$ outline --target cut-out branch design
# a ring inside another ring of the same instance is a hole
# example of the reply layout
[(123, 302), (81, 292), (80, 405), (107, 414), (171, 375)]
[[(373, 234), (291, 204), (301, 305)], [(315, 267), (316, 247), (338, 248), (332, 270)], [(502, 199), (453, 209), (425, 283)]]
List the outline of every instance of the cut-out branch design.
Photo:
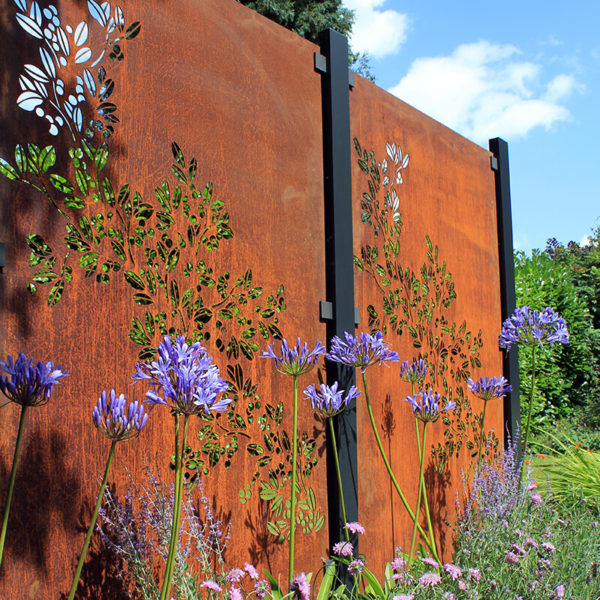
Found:
[(429, 364), (427, 384), (457, 406), (454, 418), (443, 417), (445, 424), (445, 441), (434, 449), (438, 466), (442, 469), (450, 456), (458, 454), (464, 442), (469, 450), (473, 450), (477, 427), (465, 386), (472, 370), (481, 367), (479, 352), (483, 344), (480, 330), (476, 335), (469, 330), (465, 321), (460, 324), (450, 321), (447, 312), (457, 296), (454, 284), (445, 262), (440, 261), (438, 247), (426, 236), (426, 260), (418, 271), (400, 263), (402, 223), (397, 187), (403, 183), (402, 173), (409, 165), (409, 155), (403, 154), (399, 145), (386, 144), (387, 158), (380, 163), (376, 160), (374, 152), (362, 148), (360, 142), (355, 137), (354, 142), (359, 167), (367, 178), (368, 191), (363, 192), (361, 203), (361, 221), (372, 229), (374, 242), (361, 246), (360, 256), (354, 256), (355, 267), (371, 278), (379, 292), (379, 301), (367, 306), (369, 328), (373, 330), (400, 336), (408, 332), (415, 352)]
[[(68, 150), (61, 157), (59, 145), (17, 144), (13, 163), (0, 157), (0, 172), (9, 179), (29, 185), (43, 195), (65, 221), (64, 244), (50, 243), (37, 233), (30, 233), (26, 240), (31, 252), (28, 264), (35, 269), (28, 290), (33, 293), (44, 287), (49, 288), (47, 302), (52, 307), (62, 299), (77, 270), (104, 285), (120, 277), (129, 287), (135, 310), (128, 338), (139, 347), (140, 360), (151, 360), (163, 335), (184, 335), (189, 341), (201, 341), (226, 356), (229, 393), (234, 400), (227, 413), (205, 416), (198, 435), (200, 448), (188, 448), (187, 478), (207, 473), (222, 460), (226, 468), (241, 446), (257, 461), (251, 484), (260, 481), (260, 496), (270, 504), (275, 519), (268, 528), (279, 537), (286, 535), (285, 516), (289, 512), (282, 491), (290, 474), (290, 441), (282, 429), (283, 403), (272, 404), (261, 401), (257, 384), (244, 374), (244, 367), (255, 358), (259, 345), (281, 337), (279, 315), (286, 309), (283, 284), (270, 293), (257, 284), (251, 267), (236, 273), (219, 268), (218, 252), (234, 235), (225, 203), (214, 196), (212, 184), (198, 185), (198, 162), (193, 158), (187, 162), (178, 144), (172, 144), (174, 182), (162, 181), (154, 190), (154, 198), (147, 200), (127, 182), (119, 184), (108, 174), (111, 136), (118, 121), (116, 105), (109, 101), (116, 85), (99, 62), (107, 56), (116, 63), (123, 61), (123, 43), (138, 36), (141, 27), (138, 21), (126, 27), (123, 10), (89, 0), (87, 6), (96, 34), (92, 41), (92, 27), (84, 20), (75, 27), (63, 26), (53, 4), (42, 10), (36, 2), (16, 0), (18, 22), (29, 35), (40, 40), (41, 66), (25, 65), (20, 81), (23, 91), (17, 100), (19, 107), (48, 120), (51, 134), (69, 130)], [(324, 519), (317, 508), (314, 493), (304, 482), (317, 462), (314, 440), (303, 434), (299, 442), (301, 464), (299, 522), (306, 532), (322, 527)], [(243, 503), (252, 496), (250, 483), (239, 493)], [(91, 111), (97, 114), (86, 126), (83, 117)], [(69, 80), (75, 89), (68, 92)]]

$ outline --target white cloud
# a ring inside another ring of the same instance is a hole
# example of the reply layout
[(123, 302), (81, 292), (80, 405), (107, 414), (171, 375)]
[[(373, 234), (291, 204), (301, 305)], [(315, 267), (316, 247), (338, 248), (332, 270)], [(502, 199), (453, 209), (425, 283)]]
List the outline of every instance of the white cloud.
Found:
[(556, 122), (569, 120), (571, 115), (568, 109), (561, 104), (572, 92), (581, 88), (572, 75), (560, 74), (546, 84), (540, 84), (542, 66), (519, 58), (520, 51), (514, 46), (495, 44), (485, 41), (459, 45), (450, 56), (416, 59), (400, 82), (388, 91), (446, 125), (479, 143), (486, 144), (489, 138), (499, 136), (510, 139), (525, 135), (536, 127), (550, 128)]
[(374, 58), (380, 58), (396, 52), (406, 39), (406, 34), (409, 23), (408, 16), (391, 9), (381, 10), (386, 0), (344, 0), (344, 5), (355, 11), (355, 20), (350, 40), (350, 44), (353, 51), (361, 53), (365, 52)]
[(591, 244), (591, 240), (589, 236), (585, 235), (581, 240), (579, 245), (583, 247), (585, 246), (589, 246)]

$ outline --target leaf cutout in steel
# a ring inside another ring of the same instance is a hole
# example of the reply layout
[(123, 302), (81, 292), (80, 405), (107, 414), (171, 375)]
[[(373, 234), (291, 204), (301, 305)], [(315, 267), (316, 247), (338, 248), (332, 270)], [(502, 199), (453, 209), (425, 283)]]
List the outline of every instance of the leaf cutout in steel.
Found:
[(58, 42), (62, 51), (65, 56), (70, 56), (70, 46), (66, 35), (62, 28), (58, 27), (56, 33), (58, 38)]
[(81, 47), (77, 52), (75, 56), (75, 63), (82, 63), (86, 62), (91, 58), (92, 54), (90, 48), (86, 47)]
[(133, 23), (127, 28), (125, 35), (126, 39), (129, 40), (134, 39), (139, 33), (141, 29), (141, 24), (137, 21)]
[(56, 78), (56, 71), (53, 59), (45, 48), (40, 48), (40, 55), (45, 69), (48, 74), (52, 79)]
[(107, 23), (107, 18), (104, 12), (98, 3), (93, 0), (88, 0), (88, 9), (92, 17), (99, 22), (102, 27), (105, 27)]
[(26, 15), (18, 13), (16, 17), (17, 20), (23, 29), (28, 33), (34, 37), (39, 39), (43, 39), (43, 33), (41, 29), (34, 20)]
[(14, 0), (16, 5), (17, 5), (20, 10), (25, 11), (27, 10), (27, 5), (26, 0)]
[(34, 65), (30, 64), (25, 64), (24, 68), (28, 75), (34, 79), (42, 83), (48, 83), (49, 79), (47, 75), (38, 67)]
[(83, 73), (83, 78), (85, 82), (87, 88), (91, 96), (95, 96), (96, 92), (96, 84), (92, 74), (91, 74), (90, 70), (86, 68)]
[(87, 23), (83, 20), (77, 27), (74, 34), (74, 39), (75, 45), (79, 47), (83, 45), (87, 41), (89, 30)]

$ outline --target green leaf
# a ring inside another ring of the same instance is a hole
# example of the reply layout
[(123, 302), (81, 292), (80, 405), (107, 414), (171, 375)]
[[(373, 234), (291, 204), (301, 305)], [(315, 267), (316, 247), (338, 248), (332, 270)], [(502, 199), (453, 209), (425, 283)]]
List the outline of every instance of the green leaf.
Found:
[(75, 189), (69, 181), (65, 178), (60, 175), (56, 174), (51, 174), (49, 178), (52, 185), (58, 190), (64, 194), (69, 194), (74, 193)]
[(145, 287), (144, 283), (142, 280), (137, 274), (131, 271), (125, 271), (124, 274), (126, 280), (129, 285), (135, 289), (144, 291)]
[(325, 564), (325, 572), (317, 595), (316, 600), (327, 600), (335, 577), (336, 569), (336, 565), (334, 561), (327, 561)]
[(40, 235), (36, 234), (29, 234), (26, 238), (27, 244), (37, 256), (44, 257), (49, 255), (53, 252), (49, 246)]
[(4, 158), (0, 158), (0, 172), (6, 177), (11, 180), (16, 181), (20, 179), (20, 176), (16, 169), (9, 164)]
[(22, 173), (26, 172), (27, 168), (28, 161), (27, 160), (27, 156), (25, 150), (23, 146), (19, 144), (15, 149), (15, 161), (17, 169)]
[(135, 38), (139, 34), (141, 29), (141, 25), (139, 21), (135, 21), (127, 28), (125, 33), (125, 37), (127, 40), (131, 40)]
[(61, 299), (64, 288), (64, 279), (59, 279), (53, 286), (50, 292), (48, 298), (48, 302), (47, 300), (49, 306), (53, 306)]
[(48, 145), (41, 150), (38, 159), (38, 164), (40, 169), (42, 173), (46, 173), (50, 167), (54, 166), (56, 162), (56, 151), (54, 147), (50, 145)]
[(180, 148), (176, 142), (173, 142), (171, 147), (174, 158), (177, 163), (181, 168), (185, 168), (185, 161), (183, 153)]

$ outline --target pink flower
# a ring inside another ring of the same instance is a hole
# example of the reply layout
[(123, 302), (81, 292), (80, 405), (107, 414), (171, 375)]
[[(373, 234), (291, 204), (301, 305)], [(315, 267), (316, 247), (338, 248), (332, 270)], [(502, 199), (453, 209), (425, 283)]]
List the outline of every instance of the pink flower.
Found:
[(555, 546), (550, 542), (545, 542), (541, 544), (542, 548), (550, 552), (555, 552), (556, 550)]
[(414, 600), (414, 595), (410, 594), (402, 594), (394, 596), (392, 600)]
[(532, 482), (527, 488), (528, 491), (531, 491), (537, 489), (538, 486), (537, 485), (535, 482)]
[(354, 534), (362, 534), (366, 533), (364, 528), (360, 523), (356, 522), (350, 522), (346, 523), (345, 528), (350, 532)]
[(462, 574), (462, 569), (454, 564), (446, 563), (443, 567), (445, 572), (450, 576), (452, 580), (457, 580)]
[(347, 569), (349, 573), (353, 575), (361, 573), (364, 567), (364, 561), (360, 559), (356, 559), (352, 561), (351, 561)]
[(244, 566), (245, 569), (251, 578), (256, 580), (259, 578), (259, 574), (255, 567), (251, 564), (247, 562), (246, 562)]
[(422, 586), (427, 587), (434, 586), (441, 582), (441, 577), (437, 573), (431, 572), (426, 572), (419, 578), (419, 582)]
[(395, 558), (394, 558), (391, 563), (391, 567), (393, 571), (398, 572), (404, 570), (404, 569), (406, 565), (406, 560), (399, 556)]
[(239, 588), (232, 586), (230, 593), (230, 600), (243, 600), (242, 594)]
[(530, 546), (531, 546), (535, 549), (538, 549), (538, 544), (535, 539), (531, 538), (532, 537), (527, 537), (525, 541), (525, 547)]
[(481, 572), (479, 569), (473, 568), (469, 568), (469, 575), (471, 579), (477, 581), (475, 582), (479, 582), (481, 578)]
[(565, 587), (564, 585), (560, 585), (555, 588), (555, 589), (553, 593), (552, 598), (561, 599), (564, 597), (565, 593)]
[(209, 589), (216, 592), (221, 592), (222, 588), (215, 582), (211, 580), (208, 580), (203, 582), (200, 586), (201, 587)]
[(426, 557), (421, 559), (421, 561), (425, 564), (434, 568), (437, 569), (439, 568), (439, 563), (432, 558), (428, 557)]
[(294, 577), (290, 585), (290, 590), (293, 594), (294, 600), (310, 600), (310, 585), (304, 572), (299, 575)]
[(227, 582), (232, 583), (236, 583), (245, 576), (245, 574), (244, 570), (237, 568), (232, 568), (228, 573), (225, 578)]
[(466, 591), (467, 589), (467, 585), (463, 579), (459, 580), (457, 584), (460, 591)]
[(538, 493), (531, 495), (531, 501), (533, 505), (538, 505), (542, 503), (543, 501), (541, 495)]
[(512, 552), (508, 552), (505, 557), (506, 564), (507, 563), (513, 565), (518, 563), (520, 557)]
[(343, 541), (336, 543), (333, 547), (333, 553), (339, 556), (343, 556), (347, 557), (352, 555), (353, 551), (353, 545), (348, 542)]

